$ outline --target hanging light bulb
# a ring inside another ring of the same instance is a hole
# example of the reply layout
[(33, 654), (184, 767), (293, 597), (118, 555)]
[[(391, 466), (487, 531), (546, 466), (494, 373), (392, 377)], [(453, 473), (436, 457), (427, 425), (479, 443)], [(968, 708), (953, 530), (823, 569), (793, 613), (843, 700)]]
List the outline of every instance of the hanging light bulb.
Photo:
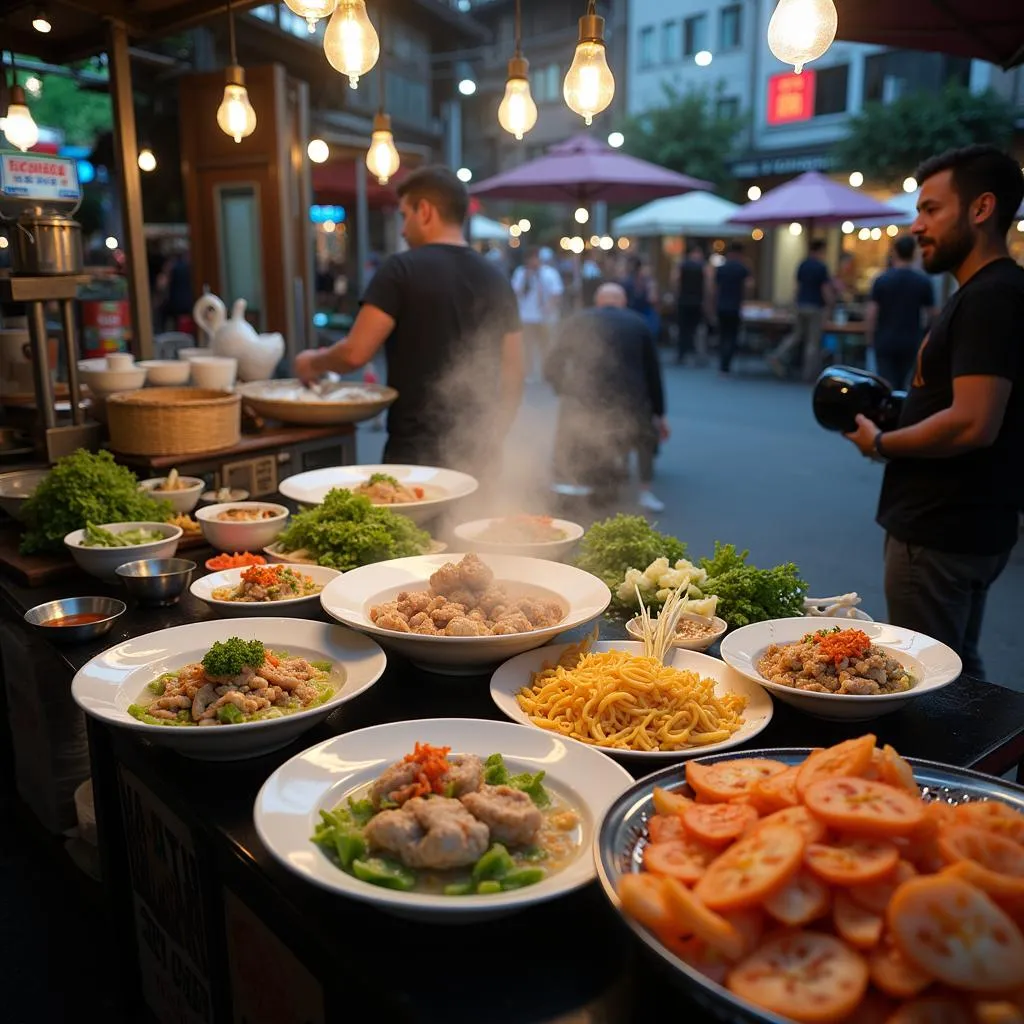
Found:
[(10, 101), (3, 124), (3, 133), (7, 141), (16, 148), (24, 152), (30, 149), (37, 143), (39, 135), (38, 128), (26, 104), (24, 92), (21, 86), (13, 84), (10, 91)]
[(52, 25), (44, 9), (41, 8), (36, 11), (32, 21), (32, 26), (34, 30), (42, 34), (46, 34), (50, 33), (52, 29)]
[(564, 79), (563, 88), (564, 99), (569, 108), (582, 116), (587, 125), (591, 124), (594, 116), (608, 107), (614, 97), (615, 81), (607, 63), (603, 36), (604, 28), (604, 19), (597, 15), (595, 0), (588, 0), (587, 14), (579, 19), (579, 40), (571, 66)]
[(240, 143), (242, 139), (252, 134), (255, 129), (257, 121), (256, 114), (251, 104), (244, 82), (244, 69), (233, 63), (226, 70), (226, 81), (223, 98), (217, 112), (217, 122), (222, 131), (233, 138), (236, 143)]
[(232, 0), (227, 0), (226, 4), (229, 24), (229, 45), (231, 62), (225, 70), (225, 86), (223, 98), (216, 115), (218, 126), (237, 143), (254, 132), (257, 122), (256, 114), (250, 102), (245, 84), (244, 69), (238, 65), (236, 49), (235, 31), (232, 7)]
[(770, 50), (781, 62), (794, 65), (795, 73), (800, 74), (805, 64), (822, 56), (832, 44), (837, 31), (837, 13), (833, 0), (780, 0), (771, 18), (767, 33), (767, 39)]
[(368, 16), (364, 0), (340, 0), (328, 24), (324, 38), (324, 50), (330, 64), (340, 73), (348, 76), (351, 89), (357, 87), (359, 77), (368, 73), (376, 65), (380, 52), (380, 44), (378, 36)]
[(140, 169), (146, 173), (151, 173), (156, 169), (157, 161), (153, 151), (148, 146), (144, 146), (138, 153), (137, 162)]
[(327, 142), (319, 138), (314, 138), (307, 144), (307, 155), (311, 162), (319, 164), (324, 163), (329, 159), (330, 154), (330, 150)]
[(311, 34), (315, 32), (317, 21), (332, 14), (337, 4), (337, 0), (285, 0), (286, 5), (293, 13), (306, 20), (308, 29)]
[(537, 119), (537, 108), (531, 94), (528, 75), (530, 63), (522, 56), (521, 45), (521, 21), (520, 0), (516, 0), (514, 18), (515, 44), (514, 56), (508, 61), (508, 74), (504, 95), (498, 107), (498, 120), (501, 127), (520, 141), (534, 126)]
[(392, 136), (390, 116), (380, 112), (374, 118), (371, 143), (366, 156), (366, 166), (382, 185), (387, 185), (391, 177), (399, 170), (400, 158)]

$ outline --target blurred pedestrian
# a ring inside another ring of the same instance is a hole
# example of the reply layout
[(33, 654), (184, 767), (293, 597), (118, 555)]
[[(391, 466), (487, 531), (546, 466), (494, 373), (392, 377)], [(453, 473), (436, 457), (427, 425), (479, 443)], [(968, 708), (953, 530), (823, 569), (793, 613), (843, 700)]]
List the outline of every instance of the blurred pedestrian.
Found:
[(887, 462), (876, 519), (885, 530), (885, 588), (889, 621), (944, 642), (961, 657), (965, 674), (985, 678), (979, 643), (988, 590), (1006, 566), (1019, 534), (1019, 515), (1024, 506), (1024, 476), (1021, 472), (1024, 430), (1024, 270), (1009, 256), (1006, 237), (1024, 196), (1024, 177), (1018, 160), (992, 146), (971, 146), (930, 159), (914, 173), (921, 187), (912, 229), (927, 273), (952, 273), (959, 287), (944, 306), (918, 350), (913, 381), (896, 429), (884, 433), (866, 417), (857, 416), (857, 430), (848, 436), (864, 455)]
[(676, 283), (677, 303), (677, 323), (678, 335), (677, 362), (682, 363), (696, 350), (696, 335), (703, 321), (703, 311), (705, 303), (705, 282), (707, 274), (707, 266), (703, 250), (700, 245), (694, 244), (685, 259), (679, 264)]
[(561, 276), (554, 267), (542, 261), (539, 248), (531, 247), (525, 251), (523, 264), (516, 268), (512, 275), (511, 284), (519, 305), (519, 315), (523, 329), (526, 375), (527, 381), (536, 381), (543, 370), (544, 361), (547, 355), (551, 329), (558, 322), (560, 301), (564, 288)]
[(626, 307), (627, 297), (621, 285), (608, 282), (597, 288), (595, 307), (568, 318), (562, 325), (545, 367), (545, 373), (560, 399), (554, 473), (560, 481), (603, 488), (628, 476), (628, 459), (633, 451), (637, 457), (639, 482), (637, 502), (645, 511), (662, 512), (665, 505), (651, 492), (655, 455), (659, 441), (667, 440), (669, 432), (665, 417), (664, 393), (655, 339), (643, 317)]
[(824, 259), (826, 245), (823, 239), (811, 240), (808, 256), (799, 264), (796, 275), (796, 304), (794, 330), (768, 357), (769, 365), (778, 377), (786, 376), (792, 352), (796, 350), (801, 353), (801, 377), (806, 382), (813, 381), (819, 373), (821, 362), (821, 345), (824, 326), (836, 301), (837, 290)]
[(872, 284), (865, 322), (865, 341), (868, 348), (874, 351), (878, 373), (897, 390), (902, 390), (907, 386), (924, 331), (924, 325), (936, 314), (934, 292), (930, 280), (912, 265), (917, 243), (908, 235), (897, 239), (892, 247), (890, 268), (879, 275)]
[(754, 282), (750, 270), (743, 257), (744, 248), (741, 242), (731, 242), (725, 260), (716, 268), (710, 278), (711, 285), (708, 290), (707, 306), (717, 326), (719, 353), (719, 375), (724, 377), (729, 374), (736, 349), (741, 325), (742, 307), (744, 299), (752, 290)]
[(639, 314), (646, 321), (656, 341), (660, 333), (660, 316), (657, 309), (658, 297), (657, 285), (653, 277), (649, 272), (643, 259), (637, 255), (628, 259), (628, 273), (621, 286), (625, 292), (627, 308)]

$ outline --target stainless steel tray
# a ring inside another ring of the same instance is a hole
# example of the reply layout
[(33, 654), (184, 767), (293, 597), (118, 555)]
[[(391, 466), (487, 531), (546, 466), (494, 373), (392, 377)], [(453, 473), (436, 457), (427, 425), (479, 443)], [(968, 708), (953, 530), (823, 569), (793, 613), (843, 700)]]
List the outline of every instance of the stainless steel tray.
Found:
[[(653, 791), (656, 786), (693, 795), (685, 781), (685, 762), (646, 776), (625, 792), (609, 807), (595, 838), (595, 856), (598, 877), (605, 895), (633, 932), (666, 967), (688, 994), (720, 1020), (732, 1022), (769, 1022), (773, 1024), (793, 1024), (790, 1020), (754, 1006), (713, 982), (674, 955), (650, 932), (623, 912), (617, 893), (617, 883), (622, 874), (640, 871), (646, 839), (646, 822), (653, 813)], [(1024, 787), (976, 772), (908, 757), (925, 801), (939, 800), (955, 805), (975, 800), (999, 800), (1024, 813)], [(707, 763), (751, 757), (772, 758), (791, 765), (802, 761), (811, 752), (811, 748), (776, 748), (759, 750), (727, 751), (695, 760)]]

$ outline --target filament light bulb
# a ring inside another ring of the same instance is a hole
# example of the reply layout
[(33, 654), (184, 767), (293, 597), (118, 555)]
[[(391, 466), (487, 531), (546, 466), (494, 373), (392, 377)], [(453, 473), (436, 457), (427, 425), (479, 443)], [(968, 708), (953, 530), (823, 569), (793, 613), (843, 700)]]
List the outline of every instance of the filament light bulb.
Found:
[(10, 102), (3, 125), (3, 133), (8, 142), (16, 148), (24, 152), (31, 148), (37, 143), (39, 135), (38, 128), (26, 104), (23, 88), (15, 84), (10, 91)]
[(537, 108), (531, 94), (528, 76), (528, 61), (520, 57), (513, 57), (509, 62), (505, 92), (498, 109), (498, 120), (502, 128), (519, 140), (534, 127), (537, 120)]
[(585, 124), (590, 125), (594, 116), (608, 107), (615, 94), (615, 81), (607, 62), (603, 36), (604, 19), (591, 12), (579, 19), (579, 40), (572, 63), (563, 81), (563, 96), (568, 107), (584, 118)]
[(223, 98), (217, 112), (217, 122), (220, 128), (237, 143), (252, 134), (255, 129), (257, 121), (256, 114), (250, 102), (244, 82), (244, 71), (239, 65), (231, 65), (226, 70), (226, 83)]
[(822, 56), (832, 44), (837, 31), (837, 13), (833, 0), (780, 0), (770, 20), (767, 35), (768, 44), (771, 51), (781, 62), (794, 65), (795, 73), (800, 74), (805, 64)]
[(137, 162), (140, 169), (146, 173), (150, 173), (156, 169), (157, 163), (156, 157), (149, 147), (145, 147), (138, 153)]
[(341, 74), (348, 76), (351, 89), (357, 87), (359, 77), (368, 73), (376, 65), (380, 51), (379, 37), (370, 20), (363, 0), (340, 0), (328, 24), (324, 38), (324, 50), (330, 64)]
[(286, 5), (292, 12), (306, 20), (309, 33), (315, 32), (317, 21), (332, 14), (337, 4), (337, 0), (285, 0)]
[(366, 156), (366, 167), (377, 179), (380, 185), (387, 185), (391, 177), (398, 171), (400, 164), (400, 156), (395, 146), (391, 128), (390, 116), (378, 112), (374, 119), (371, 143)]

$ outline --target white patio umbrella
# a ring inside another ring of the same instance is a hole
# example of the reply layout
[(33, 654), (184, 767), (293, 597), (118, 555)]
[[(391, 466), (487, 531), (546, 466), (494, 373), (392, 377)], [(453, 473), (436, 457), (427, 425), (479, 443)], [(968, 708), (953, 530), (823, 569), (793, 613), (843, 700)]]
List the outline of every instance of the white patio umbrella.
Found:
[(648, 237), (681, 235), (699, 237), (748, 235), (750, 230), (748, 226), (725, 223), (740, 207), (736, 204), (706, 191), (695, 191), (686, 194), (656, 199), (615, 219), (612, 224), (613, 233), (618, 236)]
[(472, 241), (507, 241), (509, 237), (508, 227), (497, 221), (479, 214), (474, 214), (470, 216), (469, 236)]

